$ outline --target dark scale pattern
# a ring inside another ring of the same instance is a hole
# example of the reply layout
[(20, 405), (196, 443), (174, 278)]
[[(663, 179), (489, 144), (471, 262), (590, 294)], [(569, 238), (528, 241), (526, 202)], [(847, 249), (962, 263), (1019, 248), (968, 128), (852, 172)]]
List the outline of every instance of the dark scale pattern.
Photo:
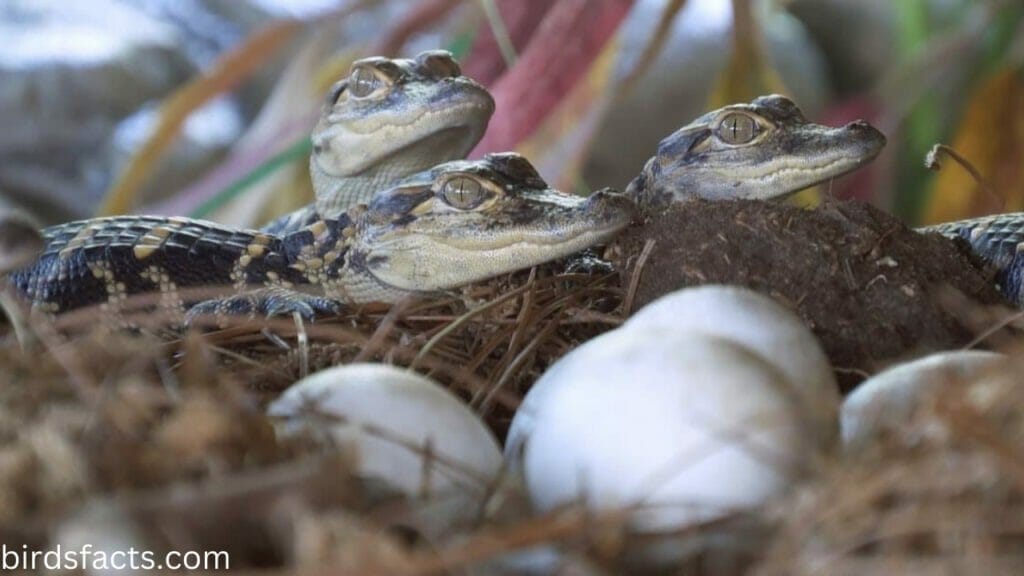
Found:
[[(56, 304), (60, 312), (106, 301), (113, 285), (127, 294), (160, 291), (160, 286), (149, 274), (154, 268), (165, 274), (177, 288), (216, 286), (230, 287), (236, 282), (232, 274), (243, 261), (244, 283), (260, 285), (267, 281), (272, 273), (284, 282), (305, 283), (305, 275), (289, 267), (281, 238), (260, 232), (235, 229), (208, 222), (184, 219), (140, 216), (106, 218), (74, 222), (44, 230), (43, 234), (47, 244), (37, 263), (12, 275), (11, 280), (17, 289), (39, 303)], [(103, 270), (112, 273), (104, 277)]]
[(1024, 218), (1019, 214), (1004, 214), (950, 223), (927, 228), (924, 230), (938, 232), (948, 236), (957, 236), (966, 240), (971, 246), (973, 251), (998, 270), (997, 280), (1001, 290), (1008, 300), (1018, 306), (1024, 306), (1024, 258), (1019, 248), (1024, 241)]

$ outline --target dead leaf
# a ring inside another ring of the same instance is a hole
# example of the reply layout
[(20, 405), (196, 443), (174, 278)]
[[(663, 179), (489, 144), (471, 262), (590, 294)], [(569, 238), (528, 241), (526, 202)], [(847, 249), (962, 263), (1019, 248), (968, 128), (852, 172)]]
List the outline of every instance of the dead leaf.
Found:
[(644, 74), (659, 56), (666, 42), (670, 36), (675, 19), (685, 6), (688, 0), (669, 0), (663, 10), (657, 26), (637, 62), (619, 84), (619, 91), (616, 98), (624, 98), (628, 92)]
[(769, 63), (757, 19), (754, 13), (751, 0), (732, 0), (733, 8), (732, 50), (727, 66), (720, 74), (709, 99), (709, 108), (717, 108), (730, 104), (749, 101), (761, 95), (773, 93), (785, 94), (787, 91), (779, 75)]
[[(487, 0), (494, 3), (506, 33), (508, 42), (517, 54), (523, 50), (531, 39), (545, 16), (554, 4), (548, 0)], [(464, 74), (486, 86), (491, 86), (508, 68), (508, 64), (491, 26), (484, 26), (476, 37), (463, 66)]]
[(607, 44), (584, 78), (579, 81), (531, 135), (518, 145), (516, 149), (525, 156), (532, 159), (539, 171), (558, 189), (571, 190), (579, 188), (582, 165), (591, 142), (607, 110), (614, 100), (615, 91), (610, 88), (615, 70), (615, 60), (619, 49), (618, 42), (614, 41)]
[(509, 150), (531, 135), (585, 74), (632, 7), (633, 0), (561, 0), (549, 11), (515, 66), (497, 81), (492, 90), (497, 111), (484, 138), (472, 154), (478, 156), (484, 152)]
[[(975, 167), (1005, 201), (1004, 211), (1011, 212), (1024, 210), (1024, 143), (1024, 81), (1019, 70), (1008, 68), (997, 73), (981, 85), (971, 97), (952, 143), (952, 147)], [(967, 171), (952, 163), (946, 163), (937, 176), (923, 220), (924, 224), (944, 222), (998, 211), (1000, 202), (985, 191)]]
[(98, 212), (101, 216), (127, 213), (133, 208), (138, 192), (164, 153), (175, 140), (188, 116), (195, 110), (218, 95), (232, 88), (255, 71), (288, 43), (295, 33), (304, 28), (304, 23), (297, 21), (282, 21), (273, 24), (253, 34), (237, 48), (223, 55), (213, 66), (209, 72), (195, 78), (170, 96), (162, 106), (155, 131), (129, 163), (106, 196)]

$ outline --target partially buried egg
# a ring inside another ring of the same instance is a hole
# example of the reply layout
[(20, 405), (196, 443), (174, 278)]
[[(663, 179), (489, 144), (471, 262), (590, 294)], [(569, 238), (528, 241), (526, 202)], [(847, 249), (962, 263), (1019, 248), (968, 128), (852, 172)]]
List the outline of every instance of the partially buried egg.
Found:
[(662, 297), (639, 310), (625, 323), (624, 329), (643, 330), (659, 327), (678, 333), (695, 332), (720, 337), (742, 345), (771, 363), (789, 379), (803, 404), (806, 416), (817, 422), (815, 434), (824, 449), (833, 447), (838, 437), (838, 414), (841, 398), (831, 364), (817, 339), (798, 316), (771, 297), (743, 287), (720, 285), (706, 285), (677, 291)]
[(631, 525), (642, 532), (674, 529), (758, 505), (787, 487), (818, 453), (813, 431), (815, 423), (803, 416), (798, 395), (781, 370), (747, 348), (722, 338), (696, 333), (682, 334), (656, 327), (643, 330), (616, 329), (582, 345), (557, 362), (534, 386), (513, 423), (518, 435), (506, 448), (506, 456), (520, 467), (534, 507), (543, 511), (580, 501), (595, 509), (633, 509)]
[(426, 377), (393, 366), (378, 364), (353, 364), (318, 372), (296, 383), (269, 407), (269, 415), (279, 419), (279, 433), (283, 435), (310, 434), (328, 444), (355, 452), (358, 470), (361, 475), (380, 478), (414, 497), (424, 497), (456, 491), (483, 495), (496, 476), (502, 464), (500, 449), (493, 435), (478, 417), (458, 398)]
[(891, 367), (871, 377), (850, 393), (842, 405), (841, 422), (843, 443), (847, 449), (867, 447), (893, 433), (909, 432), (911, 436), (924, 434), (927, 430), (911, 428), (922, 423), (914, 421), (914, 414), (936, 400), (938, 395), (951, 386), (964, 387), (982, 378), (1007, 359), (1000, 353), (976, 350), (958, 350), (938, 353)]

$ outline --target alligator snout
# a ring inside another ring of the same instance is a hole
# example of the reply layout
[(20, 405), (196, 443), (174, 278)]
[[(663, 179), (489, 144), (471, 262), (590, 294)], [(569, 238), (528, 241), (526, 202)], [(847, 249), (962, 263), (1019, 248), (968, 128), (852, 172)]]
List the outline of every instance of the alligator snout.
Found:
[(639, 213), (638, 207), (635, 201), (626, 195), (611, 188), (605, 188), (592, 193), (586, 200), (584, 208), (596, 218), (607, 223), (622, 222), (623, 226), (636, 218)]
[(886, 143), (886, 137), (877, 129), (865, 120), (859, 119), (847, 124), (844, 129), (857, 135), (857, 136), (877, 145), (879, 151)]

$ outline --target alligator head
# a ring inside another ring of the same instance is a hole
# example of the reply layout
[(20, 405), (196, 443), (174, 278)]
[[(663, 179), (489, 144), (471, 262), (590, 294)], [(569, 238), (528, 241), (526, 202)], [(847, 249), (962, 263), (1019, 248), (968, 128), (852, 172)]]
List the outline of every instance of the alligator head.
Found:
[(861, 120), (836, 128), (809, 122), (794, 102), (782, 95), (761, 96), (748, 104), (729, 105), (704, 115), (661, 141), (656, 155), (647, 162), (641, 173), (627, 188), (627, 193), (648, 210), (690, 198), (723, 199), (737, 198), (770, 199), (779, 198), (856, 169), (871, 161), (885, 145), (886, 139), (876, 128)]
[[(398, 292), (432, 292), (453, 288), (562, 257), (609, 240), (629, 223), (636, 213), (633, 201), (605, 189), (585, 198), (551, 189), (527, 160), (515, 153), (489, 154), (479, 161), (452, 161), (407, 179), (398, 186), (379, 193), (365, 211), (357, 217), (348, 259), (349, 273), (362, 274)], [(347, 286), (357, 285), (349, 279)]]
[(462, 75), (459, 66), (446, 51), (427, 51), (411, 59), (366, 58), (353, 63), (348, 77), (336, 83), (328, 93), (320, 118), (312, 134), (313, 150), (310, 162), (310, 172), (317, 199), (317, 212), (324, 217), (334, 217), (356, 203), (369, 201), (376, 192), (391, 185), (398, 179), (446, 161), (463, 158), (482, 137), (494, 108), (493, 98), (482, 86)]

